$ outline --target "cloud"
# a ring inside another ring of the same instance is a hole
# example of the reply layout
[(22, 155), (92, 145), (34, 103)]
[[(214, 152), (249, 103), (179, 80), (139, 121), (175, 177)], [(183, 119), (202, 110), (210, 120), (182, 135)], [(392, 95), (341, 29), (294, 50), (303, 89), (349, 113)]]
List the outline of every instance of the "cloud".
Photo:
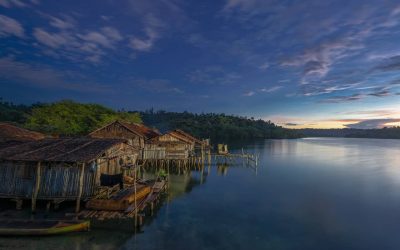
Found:
[(2, 6), (6, 8), (17, 7), (25, 7), (28, 5), (22, 1), (18, 0), (0, 0), (0, 6)]
[(172, 0), (168, 1), (162, 0), (155, 0), (151, 1), (145, 0), (128, 0), (133, 15), (143, 27), (142, 30), (142, 34), (136, 34), (131, 37), (130, 42), (130, 46), (134, 51), (145, 52), (152, 50), (156, 42), (166, 34), (171, 33), (171, 31), (179, 28), (189, 23), (189, 19), (181, 8), (182, 2), (178, 0)]
[(216, 85), (223, 85), (232, 84), (238, 81), (241, 77), (240, 75), (235, 72), (228, 71), (223, 68), (219, 66), (209, 66), (202, 69), (200, 69), (190, 72), (187, 77), (188, 77), (189, 81), (193, 83), (203, 84)]
[(134, 50), (143, 52), (151, 50), (154, 45), (155, 41), (159, 38), (159, 34), (154, 30), (150, 28), (149, 28), (147, 29), (146, 30), (146, 38), (142, 38), (134, 37), (130, 39), (130, 44), (131, 46)]
[(107, 37), (114, 41), (120, 41), (124, 39), (120, 32), (116, 29), (112, 27), (106, 26), (108, 27), (103, 27), (101, 30)]
[(103, 57), (107, 54), (107, 50), (114, 50), (117, 48), (117, 44), (122, 42), (124, 38), (116, 28), (108, 26), (100, 28), (99, 30), (89, 31), (83, 34), (82, 33), (78, 33), (76, 27), (67, 25), (68, 27), (61, 25), (59, 28), (60, 32), (51, 32), (47, 31), (42, 28), (35, 28), (33, 34), (33, 35), (39, 43), (48, 47), (43, 49), (44, 53), (57, 58), (64, 57), (70, 60), (77, 61), (82, 61), (82, 59), (94, 63), (99, 63)]
[(283, 125), (288, 126), (298, 126), (302, 124), (294, 123), (286, 123)]
[(261, 92), (270, 93), (274, 92), (282, 88), (282, 86), (272, 86), (274, 87), (264, 88), (260, 89)]
[(169, 93), (182, 94), (185, 92), (172, 84), (169, 80), (163, 79), (130, 79), (128, 82), (132, 83), (137, 86), (145, 90), (156, 93)]
[(390, 91), (389, 91), (385, 89), (381, 90), (378, 90), (374, 92), (368, 94), (368, 95), (378, 97), (385, 97), (391, 95)]
[(92, 42), (90, 43), (98, 44), (105, 47), (110, 48), (112, 47), (112, 44), (110, 40), (104, 35), (98, 32), (93, 31), (88, 33), (84, 35), (78, 35), (81, 39), (87, 42)]
[(270, 67), (269, 63), (266, 62), (266, 63), (261, 64), (259, 67), (260, 70), (265, 70), (269, 68)]
[(24, 37), (24, 30), (21, 24), (17, 21), (16, 20), (6, 16), (2, 15), (0, 15), (0, 37), (15, 36), (22, 38)]
[[(36, 86), (34, 87), (49, 88), (53, 88), (83, 92), (107, 92), (112, 90), (106, 86), (88, 82), (87, 80), (83, 81), (82, 79), (70, 79), (66, 72), (53, 69), (45, 65), (32, 65), (27, 63), (15, 61), (13, 58), (8, 57), (0, 58), (0, 72), (2, 72), (0, 79), (8, 81), (15, 81), (22, 84)], [(75, 77), (80, 74), (76, 72), (70, 73)]]
[(400, 111), (393, 109), (387, 109), (385, 110), (367, 110), (351, 111), (345, 112), (342, 114), (349, 115), (360, 115), (364, 117), (385, 117), (389, 117), (400, 116)]
[(249, 91), (245, 93), (244, 92), (243, 96), (250, 97), (255, 95), (256, 93), (253, 91)]
[(52, 48), (57, 48), (66, 45), (70, 44), (70, 40), (72, 39), (68, 34), (64, 33), (50, 33), (40, 28), (35, 28), (33, 34), (33, 35), (39, 42)]
[(383, 72), (392, 71), (399, 71), (400, 69), (400, 55), (395, 55), (397, 56), (392, 56), (388, 58), (385, 58), (382, 63), (381, 63), (374, 68), (375, 71), (385, 71)]
[(359, 129), (369, 129), (382, 128), (386, 126), (387, 126), (388, 123), (400, 122), (400, 119), (393, 119), (390, 118), (386, 119), (372, 119), (360, 121), (356, 123), (344, 125), (348, 128)]
[(332, 97), (325, 99), (324, 99), (319, 102), (324, 103), (340, 103), (353, 101), (357, 101), (362, 99), (366, 96), (363, 94), (352, 94), (354, 95), (344, 96), (338, 96)]
[(54, 27), (62, 30), (66, 29), (70, 29), (75, 27), (75, 20), (72, 18), (68, 16), (64, 16), (64, 18), (60, 18), (51, 16), (49, 16), (50, 20), (50, 25)]

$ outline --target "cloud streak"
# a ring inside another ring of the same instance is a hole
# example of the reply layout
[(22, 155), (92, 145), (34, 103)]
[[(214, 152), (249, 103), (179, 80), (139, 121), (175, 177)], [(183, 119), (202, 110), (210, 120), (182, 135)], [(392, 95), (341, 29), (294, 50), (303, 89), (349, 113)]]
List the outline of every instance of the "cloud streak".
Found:
[[(19, 62), (11, 58), (0, 58), (0, 72), (2, 72), (0, 78), (4, 81), (14, 81), (21, 84), (30, 85), (37, 87), (70, 90), (81, 92), (106, 92), (112, 90), (106, 86), (81, 80), (75, 80), (69, 79), (65, 72), (56, 70), (44, 65), (31, 65), (23, 62)], [(76, 72), (71, 75), (78, 75)]]
[(11, 18), (4, 15), (0, 15), (0, 37), (15, 36), (21, 38), (25, 37), (24, 36), (24, 29), (20, 23), (16, 20)]
[(400, 119), (393, 119), (387, 118), (389, 119), (372, 119), (360, 121), (356, 123), (350, 124), (345, 125), (346, 128), (359, 129), (370, 129), (381, 128), (386, 127), (388, 123), (391, 123), (400, 122)]

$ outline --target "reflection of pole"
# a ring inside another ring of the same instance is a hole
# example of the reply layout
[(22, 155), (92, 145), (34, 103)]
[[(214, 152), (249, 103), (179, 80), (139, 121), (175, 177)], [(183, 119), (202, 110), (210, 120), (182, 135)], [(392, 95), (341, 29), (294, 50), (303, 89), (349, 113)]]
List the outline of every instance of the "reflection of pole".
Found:
[(136, 181), (137, 181), (136, 174), (136, 167), (134, 170), (134, 193), (135, 197), (134, 198), (135, 214), (135, 233), (136, 235), (137, 223), (137, 209), (138, 211), (137, 204), (137, 196)]
[(203, 184), (203, 180), (204, 168), (204, 164), (201, 169), (201, 173), (199, 174), (201, 174), (200, 179), (200, 184)]
[(208, 149), (208, 164), (210, 167), (211, 163), (211, 149)]

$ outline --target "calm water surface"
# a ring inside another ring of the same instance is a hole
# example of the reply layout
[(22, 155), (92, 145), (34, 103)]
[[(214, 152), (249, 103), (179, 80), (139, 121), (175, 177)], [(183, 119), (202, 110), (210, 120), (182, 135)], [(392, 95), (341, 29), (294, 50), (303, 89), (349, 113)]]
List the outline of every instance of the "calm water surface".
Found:
[(144, 226), (143, 233), (133, 235), (122, 231), (96, 230), (88, 233), (44, 238), (0, 238), (0, 249), (142, 249), (146, 250), (163, 249), (312, 249), (400, 249), (400, 140), (311, 138), (296, 140), (268, 140), (246, 146), (247, 150), (261, 154), (260, 165), (257, 172), (251, 169), (237, 166), (227, 168), (212, 166), (210, 170), (203, 173), (193, 172), (189, 175), (173, 176), (169, 199), (157, 212), (155, 217)]

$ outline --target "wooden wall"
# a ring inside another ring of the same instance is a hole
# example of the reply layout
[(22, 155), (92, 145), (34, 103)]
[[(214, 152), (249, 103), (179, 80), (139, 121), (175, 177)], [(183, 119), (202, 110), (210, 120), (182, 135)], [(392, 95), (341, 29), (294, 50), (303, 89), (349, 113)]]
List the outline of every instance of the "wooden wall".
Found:
[(143, 160), (156, 159), (165, 159), (166, 157), (166, 148), (162, 146), (155, 144), (146, 143), (145, 146), (143, 153), (143, 157), (142, 155)]
[[(73, 200), (78, 196), (79, 182), (79, 176), (81, 163), (73, 163), (69, 164), (63, 163), (45, 162), (41, 164), (41, 180), (38, 195), (38, 199), (69, 199)], [(137, 158), (137, 152), (134, 152), (130, 147), (125, 144), (120, 144), (106, 151), (105, 154), (94, 161), (86, 163), (84, 173), (83, 192), (82, 199), (88, 198), (94, 195), (100, 184), (100, 174), (118, 174), (122, 172), (122, 167), (127, 165), (134, 164)], [(23, 198), (30, 199), (32, 196), (32, 192), (36, 178), (35, 177), (37, 162), (20, 162), (4, 161), (0, 163), (0, 197), (17, 198)]]
[(144, 138), (134, 133), (118, 123), (113, 123), (108, 126), (94, 132), (90, 134), (91, 137), (96, 138), (114, 138), (127, 139), (131, 145), (132, 145), (141, 149), (145, 148), (144, 147)]

